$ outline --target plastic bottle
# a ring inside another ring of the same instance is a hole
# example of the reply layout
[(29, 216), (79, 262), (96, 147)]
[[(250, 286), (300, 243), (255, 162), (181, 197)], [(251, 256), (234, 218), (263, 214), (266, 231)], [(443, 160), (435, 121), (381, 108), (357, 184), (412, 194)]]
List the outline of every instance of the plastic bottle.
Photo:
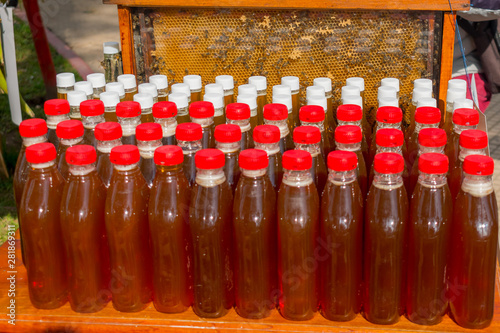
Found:
[(60, 73), (56, 75), (57, 97), (59, 99), (66, 99), (67, 95), (68, 92), (74, 90), (75, 79), (75, 75), (74, 74), (69, 72), (64, 72), (66, 73)]
[(153, 104), (158, 102), (158, 92), (157, 87), (155, 84), (151, 83), (143, 83), (138, 85), (138, 93), (141, 94), (148, 94), (152, 96), (153, 100)]
[[(351, 77), (346, 79), (346, 85), (349, 86), (357, 86), (360, 91), (360, 97), (362, 98), (363, 118), (362, 125), (363, 123), (363, 132), (368, 139), (372, 134), (371, 127), (368, 122), (367, 118), (367, 114), (368, 114), (370, 110), (369, 111), (368, 107), (365, 102), (365, 97), (364, 93), (365, 89), (365, 85), (364, 78), (360, 77)], [(379, 106), (380, 104), (380, 98), (379, 100)], [(369, 138), (368, 140), (367, 138), (368, 142), (370, 142)]]
[(116, 109), (117, 104), (120, 103), (120, 99), (119, 94), (115, 91), (107, 91), (100, 94), (100, 99), (104, 104), (104, 111), (105, 109), (104, 115), (105, 121), (110, 122), (117, 122)]
[(330, 78), (326, 77), (318, 77), (313, 80), (313, 85), (316, 86), (321, 87), (323, 88), (325, 93), (325, 97), (327, 101), (327, 105), (326, 118), (334, 116), (333, 115), (333, 104), (332, 85), (332, 81)]
[[(363, 111), (361, 107), (357, 105), (351, 104), (342, 104), (337, 109), (337, 114), (338, 126), (345, 125), (355, 125), (359, 127), (363, 131), (362, 125)], [(365, 137), (366, 136), (362, 136), (361, 146), (361, 150), (365, 161), (369, 160), (369, 151), (367, 141)]]
[(334, 109), (329, 115), (328, 112), (328, 106), (326, 97), (319, 96), (317, 95), (312, 95), (314, 96), (310, 96), (307, 100), (307, 105), (316, 106), (320, 106), (324, 112), (325, 114), (325, 127), (327, 128), (327, 132), (333, 133), (337, 125), (336, 119), (334, 115)]
[(105, 122), (104, 114), (105, 112), (104, 103), (99, 100), (88, 100), (81, 103), (80, 107), (82, 119), (82, 123), (84, 128), (84, 143), (92, 146), (96, 149), (96, 141), (94, 132), (96, 125)]
[(184, 123), (178, 125), (176, 129), (176, 135), (177, 145), (182, 148), (184, 156), (183, 163), (183, 170), (186, 177), (190, 185), (194, 185), (196, 175), (195, 156), (196, 152), (202, 149), (201, 141), (202, 139), (202, 130), (201, 125), (193, 123)]
[(167, 101), (168, 95), (168, 79), (166, 75), (162, 75), (160, 74), (158, 75), (154, 75), (149, 77), (149, 82), (155, 84), (157, 88), (158, 101), (160, 102)]
[(268, 158), (268, 167), (267, 174), (276, 192), (278, 191), (283, 177), (282, 156), (279, 146), (280, 138), (280, 131), (278, 127), (273, 125), (258, 125), (253, 132), (253, 137), (255, 144), (255, 148), (266, 151)]
[(116, 111), (118, 122), (121, 126), (123, 134), (122, 139), (122, 143), (125, 144), (135, 145), (136, 143), (135, 133), (137, 125), (141, 124), (141, 110), (139, 102), (129, 101), (125, 101), (117, 104)]
[[(376, 134), (379, 129), (386, 128), (393, 128), (403, 130), (402, 125), (403, 115), (402, 110), (398, 107), (384, 106), (386, 107), (379, 107), (376, 113), (376, 122), (373, 129), (372, 135), (369, 141), (371, 143), (370, 146), (369, 153), (370, 157), (368, 161), (366, 161), (367, 165), (372, 165), (374, 156), (376, 152)], [(406, 151), (404, 144), (403, 146), (404, 151)]]
[(162, 142), (163, 145), (176, 145), (175, 132), (177, 125), (176, 114), (177, 116), (177, 108), (174, 102), (162, 101), (154, 104), (152, 109), (154, 121), (162, 126), (162, 131), (163, 135)]
[[(258, 125), (258, 121), (257, 100), (257, 95), (255, 90), (255, 95), (251, 94), (238, 94), (237, 99), (237, 103), (243, 103), (248, 105), (250, 109), (250, 122), (252, 133), (254, 128)], [(240, 92), (241, 87), (240, 85), (239, 90)], [(250, 85), (243, 85), (246, 86), (252, 86)]]
[(311, 126), (299, 126), (294, 129), (293, 136), (296, 150), (304, 150), (309, 152), (312, 157), (312, 166), (310, 170), (313, 180), (318, 191), (320, 198), (327, 180), (327, 171), (326, 164), (320, 149), (321, 133), (317, 127)]
[(92, 83), (88, 81), (80, 81), (75, 83), (74, 88), (75, 91), (83, 91), (86, 95), (87, 96), (87, 100), (89, 100), (93, 99), (93, 90)]
[(123, 84), (125, 91), (125, 100), (123, 101), (133, 101), (133, 97), (137, 92), (137, 84), (135, 75), (131, 74), (123, 74), (118, 76), (117, 81)]
[(67, 179), (69, 172), (69, 168), (65, 158), (66, 150), (70, 147), (76, 145), (83, 144), (84, 128), (81, 122), (77, 120), (67, 120), (61, 122), (57, 125), (56, 132), (58, 138), (60, 143), (57, 151), (57, 155), (56, 164), (60, 172), (64, 179)]
[(408, 167), (411, 169), (416, 159), (418, 152), (418, 135), (421, 130), (425, 128), (439, 128), (440, 123), (441, 119), (441, 114), (440, 110), (436, 107), (418, 107), (415, 112), (415, 126), (412, 132), (408, 131), (406, 133), (405, 140), (407, 149), (406, 154), (406, 159), (408, 163)]
[(163, 138), (161, 125), (156, 123), (146, 123), (136, 126), (136, 132), (137, 146), (139, 150), (141, 158), (139, 163), (139, 167), (150, 189), (152, 187), (154, 178), (155, 177), (156, 167), (154, 160), (154, 152), (158, 147), (162, 146), (162, 138)]
[(202, 142), (202, 149), (210, 148), (214, 148), (215, 146), (214, 129), (215, 131), (214, 120), (214, 107), (212, 103), (203, 101), (199, 101), (195, 102), (192, 102), (189, 107), (189, 111), (191, 120), (194, 123), (201, 124), (203, 133)]
[(122, 136), (122, 129), (119, 123), (113, 122), (106, 122), (97, 125), (95, 131), (95, 136), (97, 144), (97, 164), (96, 162), (97, 171), (106, 188), (108, 188), (110, 184), (113, 171), (113, 166), (110, 160), (110, 153), (113, 148), (122, 144), (121, 140)]
[[(409, 106), (409, 110), (405, 110), (405, 114), (409, 113), (410, 117), (410, 123), (408, 124), (410, 128), (414, 128), (414, 119), (415, 113), (417, 106), (419, 100), (425, 98), (432, 98), (432, 80), (430, 84), (431, 85), (430, 89), (429, 87), (420, 86), (414, 84), (414, 88), (412, 94), (412, 98), (411, 103)], [(427, 83), (424, 84), (427, 85)], [(424, 81), (427, 82), (429, 81)]]
[(325, 120), (325, 114), (323, 108), (319, 106), (315, 105), (307, 105), (301, 107), (299, 111), (299, 115), (300, 119), (302, 125), (307, 126), (312, 126), (316, 127), (320, 130), (321, 136), (320, 148), (322, 153), (325, 160), (330, 152), (334, 150), (334, 144), (331, 139), (332, 139), (332, 133), (330, 129)]
[(292, 102), (293, 112), (293, 127), (291, 128), (294, 128), (300, 125), (299, 116), (299, 110), (300, 106), (299, 95), (300, 85), (299, 78), (295, 76), (286, 76), (281, 78), (281, 84), (289, 86), (291, 89)]
[(453, 109), (453, 105), (456, 99), (466, 99), (466, 89), (450, 89), (450, 87), (447, 91), (446, 100), (446, 109), (444, 113), (443, 112), (444, 119), (442, 128), (447, 131), (447, 134), (450, 134), (453, 128), (452, 119)]
[(47, 137), (48, 137), (48, 141), (54, 145), (57, 150), (59, 145), (59, 140), (56, 134), (56, 128), (58, 124), (62, 121), (69, 120), (70, 107), (67, 100), (59, 99), (53, 99), (51, 100), (47, 100), (44, 104), (44, 111), (46, 118), (46, 123), (48, 128), (48, 132)]
[(106, 92), (114, 92), (118, 93), (120, 100), (120, 102), (124, 102), (125, 100), (125, 89), (123, 83), (119, 82), (109, 82), (111, 83), (107, 83), (105, 88), (106, 90)]
[(168, 97), (168, 101), (175, 103), (175, 104), (177, 108), (177, 120), (178, 124), (189, 122), (190, 122), (190, 118), (188, 108), (189, 103), (188, 102), (188, 96), (184, 94), (180, 93), (171, 93)]
[(141, 108), (141, 123), (149, 123), (154, 122), (154, 119), (152, 113), (152, 109), (154, 102), (153, 98), (150, 94), (142, 93), (138, 93), (134, 95), (133, 99), (134, 101), (139, 103)]
[(258, 125), (264, 124), (263, 113), (263, 109), (267, 102), (267, 78), (264, 76), (252, 76), (248, 78), (248, 83), (254, 85), (257, 90), (257, 121)]
[(221, 94), (215, 93), (204, 93), (206, 94), (202, 97), (204, 101), (212, 103), (214, 107), (214, 125), (215, 127), (219, 125), (224, 124), (226, 123), (226, 119), (224, 111), (224, 96), (221, 92)]
[(70, 91), (66, 94), (66, 98), (70, 106), (70, 111), (69, 115), (70, 119), (72, 119), (81, 120), (80, 104), (88, 99), (83, 91)]
[(87, 75), (86, 80), (92, 84), (93, 91), (93, 95), (92, 98), (98, 100), (99, 100), (100, 96), (101, 93), (105, 91), (105, 87), (106, 83), (105, 76), (103, 73), (94, 73)]
[[(295, 126), (293, 116), (294, 118), (293, 109), (292, 98), (291, 94), (273, 94), (272, 103), (274, 104), (278, 104), (285, 105), (287, 109), (287, 123), (289, 131), (292, 133)], [(326, 103), (326, 98), (325, 101)]]
[(287, 119), (288, 111), (286, 106), (282, 104), (268, 104), (264, 106), (264, 123), (268, 125), (273, 125), (278, 127), (280, 131), (280, 138), (279, 147), (282, 155), (286, 151), (294, 148), (293, 138), (290, 132), (287, 123)]
[(222, 85), (224, 90), (224, 105), (226, 106), (229, 104), (234, 103), (234, 80), (232, 76), (228, 75), (220, 75), (215, 78), (215, 82), (218, 84)]
[(233, 103), (226, 106), (226, 118), (228, 124), (234, 124), (239, 126), (241, 130), (242, 135), (240, 145), (242, 151), (249, 148), (253, 148), (254, 144), (252, 136), (252, 131), (250, 123), (250, 115), (251, 115), (249, 106), (247, 104), (239, 103)]
[(462, 131), (470, 129), (476, 129), (479, 122), (479, 113), (474, 109), (470, 109), (463, 108), (459, 109), (456, 109), (453, 114), (453, 130), (449, 137), (445, 150), (446, 155), (448, 156), (450, 165), (454, 166), (458, 157), (459, 151), (459, 138)]
[(216, 148), (222, 151), (225, 156), (224, 172), (228, 183), (234, 193), (240, 177), (240, 170), (238, 162), (240, 151), (241, 130), (238, 125), (230, 124), (221, 124), (216, 127), (215, 132)]
[(202, 99), (201, 91), (202, 87), (202, 81), (201, 76), (197, 75), (185, 75), (183, 79), (184, 83), (189, 85), (191, 96), (191, 103), (201, 101)]

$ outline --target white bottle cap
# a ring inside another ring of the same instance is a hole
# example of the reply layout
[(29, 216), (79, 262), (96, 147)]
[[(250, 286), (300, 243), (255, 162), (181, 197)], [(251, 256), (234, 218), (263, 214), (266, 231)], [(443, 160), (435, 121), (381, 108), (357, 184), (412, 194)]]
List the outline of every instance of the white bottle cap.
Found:
[(79, 106), (81, 102), (85, 101), (87, 100), (87, 96), (85, 92), (77, 90), (75, 91), (69, 91), (67, 94), (67, 100), (70, 106)]
[(325, 90), (322, 86), (314, 85), (306, 88), (306, 99), (312, 96), (317, 96), (324, 97), (325, 95)]
[(93, 94), (93, 87), (91, 83), (87, 81), (79, 81), (74, 84), (74, 90), (81, 91), (85, 92), (87, 96)]
[(254, 85), (257, 89), (259, 91), (268, 89), (267, 88), (267, 78), (264, 76), (252, 76), (248, 78), (248, 83)]
[(459, 89), (465, 91), (467, 90), (467, 83), (465, 80), (459, 79), (452, 79), (448, 81), (448, 89)]
[(137, 102), (141, 105), (141, 109), (147, 109), (152, 108), (154, 103), (153, 98), (153, 96), (147, 93), (138, 93), (133, 96), (133, 100)]
[(116, 105), (120, 102), (120, 98), (118, 93), (115, 91), (108, 91), (104, 92), (99, 95), (100, 99), (103, 103), (105, 107), (116, 107)]
[(188, 84), (184, 83), (176, 83), (171, 86), (171, 92), (174, 93), (180, 93), (185, 94), (185, 95), (190, 97), (191, 93), (190, 87)]
[(292, 108), (292, 99), (291, 95), (281, 94), (274, 95), (273, 93), (272, 103), (282, 104), (286, 105), (288, 110), (291, 110)]
[(417, 88), (423, 88), (428, 89), (432, 91), (432, 80), (428, 79), (417, 79), (415, 80), (414, 81), (414, 89)]
[(63, 72), (65, 73), (60, 73), (56, 75), (56, 83), (57, 87), (70, 87), (74, 86), (75, 82), (75, 76), (73, 73), (67, 72)]
[(456, 99), (453, 104), (453, 111), (459, 108), (467, 108), (471, 109), (474, 108), (474, 104), (472, 100), (470, 99), (462, 98), (460, 99)]
[(412, 103), (415, 104), (417, 103), (419, 99), (424, 98), (432, 98), (432, 90), (428, 89), (429, 88), (418, 87), (413, 89), (412, 98)]
[(220, 75), (215, 78), (215, 82), (222, 85), (224, 90), (230, 90), (234, 89), (234, 80), (232, 76), (230, 75)]
[(417, 101), (417, 103), (416, 108), (423, 107), (437, 107), (437, 104), (436, 99), (427, 97), (428, 98), (422, 98)]
[(363, 104), (362, 97), (360, 96), (353, 95), (349, 95), (342, 98), (342, 104), (351, 104), (361, 106), (359, 107), (363, 108)]
[(200, 75), (186, 75), (185, 77), (184, 75), (183, 81), (184, 83), (189, 85), (191, 91), (192, 90), (201, 90), (202, 86), (202, 80)]
[(206, 93), (203, 98), (204, 101), (211, 102), (216, 110), (224, 107), (224, 95), (220, 93)]
[(237, 99), (237, 103), (242, 103), (246, 104), (251, 108), (249, 109), (253, 110), (257, 108), (257, 96), (252, 94), (238, 94)]
[(388, 106), (399, 107), (399, 103), (397, 98), (384, 97), (379, 99), (378, 100), (378, 105), (379, 107)]
[(217, 83), (211, 83), (213, 84), (209, 84), (205, 85), (205, 94), (220, 94), (224, 95), (224, 89), (222, 85)]
[(238, 86), (238, 95), (253, 95), (257, 96), (257, 88), (255, 85), (251, 84), (245, 84)]
[(108, 42), (104, 42), (103, 45), (103, 53), (106, 54), (116, 54), (120, 52), (120, 47), (118, 42), (110, 41)]
[(290, 86), (284, 85), (274, 85), (272, 91), (272, 95), (291, 95), (291, 90)]
[(354, 86), (343, 86), (341, 89), (341, 98), (352, 95), (356, 96), (360, 96), (360, 91), (358, 87)]
[(292, 91), (296, 91), (300, 89), (300, 85), (299, 78), (295, 76), (286, 76), (281, 78), (281, 83), (282, 85), (286, 85), (290, 87)]
[(124, 85), (120, 82), (112, 82), (106, 84), (106, 89), (105, 87), (106, 92), (112, 91), (113, 92), (117, 92), (120, 97), (123, 97), (125, 94)]
[(360, 92), (364, 91), (365, 89), (365, 87), (364, 78), (358, 77), (351, 77), (346, 79), (346, 86), (354, 86), (359, 88)]
[(188, 98), (186, 94), (180, 93), (172, 93), (168, 95), (168, 100), (176, 104), (177, 108), (179, 109), (188, 107)]
[(323, 97), (315, 95), (307, 99), (307, 105), (315, 105), (320, 106), (325, 110), (323, 111), (327, 112), (327, 101), (326, 97), (323, 96)]
[(136, 79), (135, 75), (131, 74), (122, 74), (117, 77), (118, 82), (120, 82), (124, 85), (124, 89), (133, 89), (137, 87)]
[(378, 92), (377, 99), (379, 99), (385, 97), (393, 98), (397, 98), (397, 92), (395, 88), (394, 87), (386, 86), (381, 86), (378, 88)]
[(157, 87), (155, 84), (151, 83), (143, 83), (138, 86), (138, 92), (141, 93), (147, 93), (154, 97), (153, 98), (158, 96), (158, 92)]
[(325, 93), (328, 93), (332, 91), (332, 81), (330, 78), (326, 77), (318, 77), (320, 78), (315, 78), (313, 81), (313, 85), (316, 86), (322, 87), (324, 89)]
[(91, 82), (93, 88), (98, 88), (105, 87), (106, 83), (105, 79), (105, 75), (102, 73), (93, 73), (88, 75), (87, 76), (87, 81)]
[(395, 78), (383, 78), (381, 81), (381, 86), (387, 86), (395, 88), (398, 93), (400, 90), (400, 83), (399, 79)]
[(448, 88), (446, 98), (446, 102), (448, 103), (452, 103), (457, 99), (465, 99), (466, 97), (466, 91), (462, 89), (458, 88)]
[(154, 75), (149, 77), (149, 82), (155, 84), (158, 90), (159, 89), (167, 89), (168, 87), (168, 80), (166, 75)]

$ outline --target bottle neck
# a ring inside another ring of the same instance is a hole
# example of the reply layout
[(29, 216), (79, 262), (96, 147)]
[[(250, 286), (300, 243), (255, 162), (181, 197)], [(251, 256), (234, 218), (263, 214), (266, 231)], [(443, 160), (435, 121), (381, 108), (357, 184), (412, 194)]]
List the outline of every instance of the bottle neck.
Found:
[(266, 175), (267, 169), (250, 170), (241, 168), (242, 176), (245, 177), (255, 179), (261, 178)]
[(183, 152), (184, 155), (191, 154), (192, 154), (202, 149), (202, 147), (201, 140), (191, 141), (182, 141), (178, 140), (177, 143), (178, 146), (182, 148)]
[(194, 123), (200, 124), (202, 128), (205, 128), (210, 126), (214, 124), (214, 122), (213, 117), (203, 118), (195, 118), (191, 117), (191, 121)]
[(266, 96), (267, 94), (267, 90), (265, 89), (261, 90), (257, 90), (257, 95), (260, 96)]
[(43, 136), (33, 137), (22, 137), (23, 146), (28, 147), (34, 144), (40, 143), (47, 142), (47, 135), (41, 135)]
[(177, 111), (178, 111), (177, 116), (178, 117), (183, 116), (187, 116), (189, 114), (188, 107), (189, 106), (184, 106), (186, 107), (179, 107)]
[(240, 141), (232, 142), (220, 142), (216, 141), (216, 148), (220, 150), (224, 153), (226, 154), (229, 153), (233, 153), (239, 151), (241, 146), (240, 143)]
[(387, 147), (376, 145), (376, 151), (377, 155), (379, 153), (389, 152), (396, 153), (402, 156), (402, 146)]
[(401, 130), (401, 122), (397, 123), (389, 123), (381, 122), (377, 121), (377, 131), (384, 128), (390, 128), (397, 129)]
[(351, 170), (347, 171), (335, 171), (331, 169), (329, 169), (328, 177), (328, 181), (338, 186), (346, 185), (355, 181), (356, 181), (356, 169)]
[(106, 122), (105, 121), (104, 114), (101, 115), (85, 117), (84, 115), (82, 118), (82, 123), (84, 127), (84, 128), (93, 130), (98, 124)]
[(493, 186), (492, 177), (491, 175), (487, 176), (483, 176), (471, 175), (464, 172), (464, 179), (461, 187), (463, 191), (473, 196), (478, 197), (483, 197), (490, 194), (494, 192)]
[(69, 117), (72, 119), (81, 119), (82, 117), (80, 112), (80, 108), (79, 105), (77, 106), (70, 106), (70, 112)]
[(55, 167), (55, 164), (56, 160), (54, 160), (44, 163), (31, 163), (31, 167), (34, 169), (40, 170), (52, 167)]
[(155, 122), (161, 125), (163, 133), (163, 137), (169, 137), (175, 135), (175, 131), (177, 126), (177, 121), (175, 117), (170, 117), (172, 118), (154, 118)]
[(96, 164), (94, 163), (90, 164), (84, 165), (69, 165), (69, 171), (72, 175), (77, 176), (82, 176), (87, 175), (96, 170)]
[(64, 114), (62, 115), (47, 115), (46, 118), (46, 123), (48, 128), (51, 129), (55, 130), (58, 124), (63, 121), (71, 119), (69, 118), (69, 114)]
[(97, 144), (97, 150), (102, 153), (109, 154), (113, 148), (122, 144), (121, 139), (118, 139), (114, 140), (104, 141), (96, 140)]
[(179, 164), (177, 165), (169, 166), (157, 165), (156, 168), (156, 175), (159, 176), (167, 176), (165, 177), (172, 176), (176, 176), (183, 172), (182, 165), (183, 164)]
[(325, 130), (324, 122), (313, 122), (311, 123), (307, 122), (303, 122), (301, 123), (305, 126), (313, 126), (319, 128), (321, 132), (324, 132)]
[(486, 148), (482, 149), (469, 149), (461, 147), (460, 148), (459, 157), (460, 161), (462, 161), (463, 162), (467, 156), (472, 155), (487, 155)]
[(419, 171), (418, 182), (423, 186), (430, 188), (438, 188), (442, 187), (447, 183), (447, 179), (446, 174), (432, 174), (426, 173)]
[(229, 96), (234, 95), (234, 89), (227, 89), (229, 90), (224, 90), (224, 96)]
[(278, 127), (280, 131), (280, 137), (282, 138), (286, 137), (289, 133), (289, 129), (287, 124), (287, 120), (268, 120), (264, 119), (264, 123), (270, 125), (274, 125)]
[(141, 115), (145, 115), (152, 114), (152, 108), (141, 108)]
[(61, 145), (68, 146), (73, 146), (79, 143), (83, 140), (83, 136), (79, 137), (70, 139), (65, 139), (59, 138), (59, 141)]
[(386, 190), (390, 190), (398, 188), (402, 186), (403, 184), (402, 172), (393, 174), (387, 174), (379, 173), (375, 171), (374, 175), (373, 184), (375, 186), (378, 188)]
[(425, 153), (439, 153), (444, 154), (445, 150), (445, 146), (433, 147), (429, 147), (419, 144), (418, 156)]
[(464, 130), (475, 129), (477, 128), (477, 125), (468, 126), (453, 124), (453, 131), (458, 135), (460, 135)]
[(235, 120), (227, 119), (227, 124), (234, 124), (239, 126), (241, 130), (241, 132), (246, 132), (250, 130), (251, 129), (250, 120), (248, 119), (239, 120)]
[(357, 126), (361, 128), (361, 120), (359, 121), (340, 121), (339, 119), (338, 126), (347, 125), (353, 125)]
[(138, 170), (138, 163), (132, 163), (134, 164), (124, 165), (113, 164), (114, 169), (120, 172), (128, 172), (136, 170)]
[(420, 131), (421, 130), (425, 128), (439, 128), (439, 123), (428, 124), (420, 123), (416, 122), (415, 124), (415, 128), (414, 133), (417, 133), (417, 135)]
[(310, 156), (315, 157), (317, 156), (321, 153), (320, 148), (320, 146), (319, 141), (318, 143), (312, 144), (307, 144), (295, 143), (295, 148), (298, 150), (302, 150), (307, 151), (312, 155)]
[(105, 107), (105, 113), (116, 113), (116, 104), (115, 106)]
[(135, 135), (135, 130), (137, 126), (141, 123), (141, 118), (142, 117), (139, 116), (135, 117), (126, 118), (122, 117), (118, 117), (118, 121), (122, 128), (123, 136), (128, 136)]
[(313, 183), (313, 181), (311, 173), (309, 170), (302, 170), (300, 171), (284, 169), (284, 173), (282, 182), (287, 185), (290, 186), (297, 187), (301, 187), (309, 185)]
[(224, 173), (223, 168), (213, 169), (205, 170), (207, 169), (201, 169), (197, 168), (196, 176), (195, 180), (198, 185), (205, 187), (212, 187), (223, 184), (225, 182), (226, 178)]
[(137, 140), (137, 146), (139, 150), (141, 157), (146, 159), (150, 159), (154, 157), (154, 153), (155, 149), (163, 145), (161, 140), (155, 140), (147, 141)]
[(361, 150), (361, 142), (355, 143), (342, 143), (336, 142), (336, 144), (337, 150), (341, 150), (350, 151), (356, 152)]
[(255, 149), (260, 149), (266, 151), (266, 152), (268, 156), (276, 154), (279, 152), (280, 152), (279, 143), (280, 142), (272, 143), (264, 143), (254, 142), (255, 146)]
[(251, 116), (251, 118), (257, 117), (257, 108), (252, 109), (250, 110)]

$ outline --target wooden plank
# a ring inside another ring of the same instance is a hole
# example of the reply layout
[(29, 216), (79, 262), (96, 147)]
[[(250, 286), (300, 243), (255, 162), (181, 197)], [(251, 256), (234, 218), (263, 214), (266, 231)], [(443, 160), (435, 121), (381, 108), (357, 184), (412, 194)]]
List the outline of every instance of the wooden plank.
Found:
[(129, 7), (118, 6), (118, 14), (119, 22), (120, 36), (122, 48), (122, 54), (123, 70), (124, 74), (136, 74), (135, 60), (133, 38), (131, 16)]
[(452, 76), (453, 60), (455, 33), (455, 24), (456, 16), (451, 13), (444, 13), (443, 22), (442, 47), (441, 50), (440, 75), (439, 86), (439, 95), (438, 107), (440, 108), (443, 115), (443, 123), (446, 116), (446, 97), (448, 80), (450, 80)]

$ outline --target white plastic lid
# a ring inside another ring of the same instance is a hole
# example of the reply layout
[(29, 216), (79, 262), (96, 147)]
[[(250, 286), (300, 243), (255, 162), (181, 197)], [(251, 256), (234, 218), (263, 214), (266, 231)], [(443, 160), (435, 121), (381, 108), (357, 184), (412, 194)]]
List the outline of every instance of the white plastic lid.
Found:
[(230, 90), (234, 89), (234, 80), (232, 76), (230, 75), (220, 75), (215, 78), (216, 83), (220, 84), (222, 85), (224, 90)]
[(100, 99), (103, 103), (105, 107), (116, 107), (116, 105), (120, 102), (120, 98), (118, 92), (114, 91), (108, 91), (104, 92), (99, 95)]
[(251, 84), (245, 84), (238, 86), (238, 95), (253, 95), (257, 96), (257, 88), (255, 85)]
[(416, 104), (420, 98), (432, 98), (432, 90), (427, 88), (419, 87), (413, 89), (412, 98), (412, 103)]
[(459, 89), (465, 91), (467, 90), (467, 83), (465, 80), (459, 79), (452, 79), (448, 81), (448, 89)]
[(360, 91), (358, 87), (354, 86), (343, 86), (341, 89), (341, 98), (352, 95), (356, 96), (360, 96)]
[(417, 79), (415, 80), (414, 81), (414, 89), (417, 88), (423, 88), (428, 89), (432, 91), (432, 80), (428, 79)]
[(330, 78), (326, 77), (318, 77), (320, 78), (315, 78), (313, 81), (313, 85), (316, 86), (322, 87), (324, 89), (325, 93), (328, 93), (332, 91), (332, 81)]
[(168, 100), (176, 104), (177, 108), (184, 108), (188, 107), (188, 97), (186, 94), (182, 93), (172, 93), (168, 95)]
[(103, 53), (106, 54), (116, 54), (120, 52), (120, 47), (118, 42), (110, 41), (108, 42), (104, 42), (103, 45)]
[(472, 100), (471, 99), (461, 98), (460, 99), (456, 99), (453, 104), (453, 111), (459, 108), (473, 108), (474, 106), (474, 104)]
[(248, 83), (254, 85), (257, 89), (259, 91), (268, 89), (267, 88), (267, 78), (264, 76), (252, 76), (248, 78)]
[(422, 98), (417, 101), (417, 105), (416, 108), (423, 107), (437, 107), (437, 103), (436, 99), (427, 97), (428, 98)]
[(189, 85), (191, 91), (192, 90), (200, 90), (202, 87), (202, 80), (200, 75), (186, 75), (185, 77), (184, 75), (183, 81), (184, 83)]
[(288, 110), (291, 110), (292, 108), (292, 99), (291, 95), (281, 94), (274, 95), (273, 93), (272, 103), (275, 103), (282, 104), (286, 105)]
[(67, 72), (63, 72), (65, 73), (60, 73), (56, 75), (56, 83), (57, 87), (70, 87), (74, 86), (75, 82), (75, 76), (73, 73)]
[(292, 91), (296, 91), (300, 89), (300, 85), (299, 78), (295, 76), (286, 76), (281, 78), (281, 83), (282, 85), (286, 85), (290, 87)]
[(346, 86), (354, 86), (359, 88), (360, 92), (364, 91), (365, 89), (365, 87), (364, 78), (358, 77), (351, 77), (346, 79)]
[(123, 85), (125, 90), (126, 89), (132, 89), (137, 87), (136, 79), (135, 75), (131, 74), (122, 74), (117, 77), (118, 82), (121, 82)]
[(399, 79), (395, 78), (383, 78), (381, 81), (381, 86), (387, 86), (395, 88), (398, 93), (400, 90), (400, 83)]
[(154, 103), (153, 98), (153, 96), (147, 93), (138, 93), (133, 96), (133, 100), (137, 102), (141, 105), (141, 109), (147, 109), (152, 108)]
[(176, 83), (171, 86), (171, 92), (174, 93), (181, 93), (187, 95), (185, 96), (190, 96), (191, 94), (190, 86), (188, 84), (184, 83)]
[(117, 92), (119, 96), (124, 96), (125, 94), (124, 85), (120, 82), (110, 82), (112, 83), (107, 83), (105, 88), (106, 92)]
[(79, 81), (74, 84), (74, 90), (81, 91), (85, 92), (87, 96), (93, 94), (93, 87), (91, 83), (87, 81)]
[(291, 95), (291, 87), (286, 85), (282, 85), (274, 85), (272, 91), (272, 95)]
[(323, 96), (323, 97), (315, 95), (307, 99), (307, 105), (315, 105), (320, 106), (325, 110), (323, 111), (327, 112), (327, 101), (326, 97)]
[(388, 106), (399, 107), (399, 102), (397, 98), (385, 97), (378, 99), (378, 105), (379, 107)]
[(220, 94), (224, 95), (224, 89), (222, 85), (217, 83), (211, 83), (213, 84), (209, 84), (205, 85), (205, 94)]
[(246, 104), (251, 108), (249, 109), (253, 110), (257, 108), (257, 96), (252, 94), (238, 94), (237, 99), (237, 103), (242, 103)]
[(77, 91), (69, 91), (67, 94), (67, 100), (70, 106), (79, 106), (81, 102), (87, 100), (87, 96), (85, 92), (80, 90), (75, 90)]
[(168, 88), (168, 80), (166, 75), (154, 75), (149, 77), (149, 82), (155, 84), (158, 90), (159, 89), (164, 89)]
[(224, 95), (220, 93), (206, 93), (203, 98), (204, 101), (211, 102), (216, 110), (224, 107)]
[(308, 98), (312, 96), (317, 96), (324, 97), (325, 95), (325, 89), (321, 86), (317, 85), (313, 85), (306, 88), (306, 98)]
[(156, 97), (158, 96), (158, 92), (157, 87), (155, 84), (151, 83), (143, 83), (138, 86), (138, 92), (141, 93), (145, 93), (149, 94), (154, 97)]
[(342, 104), (351, 104), (360, 106), (362, 108), (363, 106), (362, 96), (351, 95), (349, 95), (342, 98)]
[(105, 75), (102, 73), (93, 73), (88, 75), (87, 76), (87, 81), (91, 82), (93, 88), (98, 88), (105, 87), (106, 83), (105, 79)]
[(448, 103), (452, 103), (457, 99), (465, 99), (466, 97), (466, 91), (460, 88), (448, 88), (446, 98), (446, 102)]
[(387, 97), (392, 98), (397, 98), (397, 92), (395, 88), (394, 87), (386, 86), (380, 86), (378, 89), (378, 93), (377, 98), (379, 99), (384, 97), (387, 98)]

